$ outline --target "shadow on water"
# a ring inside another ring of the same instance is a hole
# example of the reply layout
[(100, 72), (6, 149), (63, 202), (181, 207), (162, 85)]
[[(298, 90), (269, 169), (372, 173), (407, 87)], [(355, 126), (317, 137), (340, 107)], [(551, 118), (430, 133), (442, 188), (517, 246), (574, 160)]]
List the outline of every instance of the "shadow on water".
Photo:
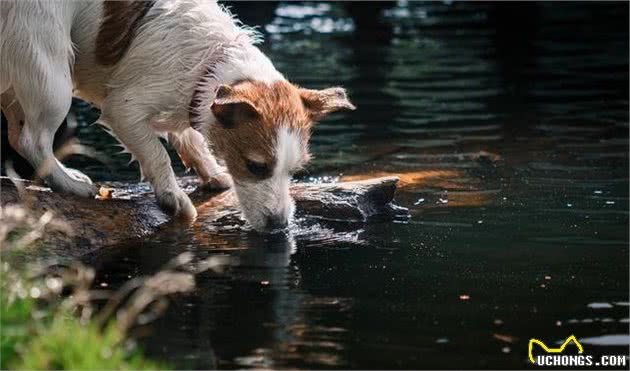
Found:
[[(235, 213), (221, 216), (223, 228), (204, 218), (192, 228), (176, 227), (132, 245), (116, 246), (83, 259), (98, 268), (98, 283), (114, 287), (134, 276), (152, 273), (173, 257), (188, 250), (200, 260), (213, 255), (225, 258), (224, 270), (200, 275), (196, 292), (176, 298), (166, 314), (147, 328), (150, 335), (140, 340), (149, 353), (183, 368), (527, 368), (527, 341), (534, 336), (550, 345), (575, 333), (589, 354), (626, 354), (629, 341), (628, 254), (628, 4), (414, 2), (364, 3), (276, 3), (237, 3), (233, 9), (249, 23), (258, 24), (266, 39), (263, 49), (288, 78), (306, 87), (345, 86), (359, 110), (331, 117), (316, 126), (310, 147), (316, 158), (301, 177), (328, 175), (348, 179), (394, 174), (402, 178), (396, 202), (410, 209), (411, 219), (352, 224), (301, 219), (290, 233), (267, 238), (249, 232)], [(111, 155), (118, 180), (137, 180), (137, 168), (128, 168), (126, 156), (114, 156), (113, 141), (95, 127), (79, 126), (81, 141)], [(103, 167), (88, 160), (72, 159), (74, 165), (100, 181), (115, 180)], [(74, 105), (80, 123), (92, 122), (96, 114), (90, 107)]]

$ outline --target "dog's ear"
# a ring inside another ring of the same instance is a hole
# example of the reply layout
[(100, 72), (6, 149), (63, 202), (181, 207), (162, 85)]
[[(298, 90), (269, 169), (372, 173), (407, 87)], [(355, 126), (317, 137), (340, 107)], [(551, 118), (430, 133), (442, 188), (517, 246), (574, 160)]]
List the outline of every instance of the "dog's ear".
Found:
[(346, 90), (340, 87), (334, 87), (321, 90), (300, 89), (300, 95), (303, 103), (309, 114), (313, 120), (317, 120), (323, 117), (329, 113), (344, 109), (355, 110), (356, 108), (348, 99), (345, 91)]
[(211, 110), (218, 122), (220, 124), (226, 128), (231, 128), (239, 122), (250, 121), (257, 119), (260, 115), (255, 105), (247, 99), (240, 96), (229, 85), (221, 85), (217, 88), (214, 101), (211, 105)]

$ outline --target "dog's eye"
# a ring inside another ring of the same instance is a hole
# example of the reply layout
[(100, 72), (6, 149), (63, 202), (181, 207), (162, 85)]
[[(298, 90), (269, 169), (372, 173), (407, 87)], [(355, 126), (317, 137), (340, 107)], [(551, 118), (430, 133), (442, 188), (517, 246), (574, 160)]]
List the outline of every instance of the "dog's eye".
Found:
[(246, 166), (249, 172), (255, 176), (259, 178), (266, 178), (270, 176), (271, 174), (271, 170), (270, 166), (264, 163), (256, 162), (257, 161), (246, 160)]

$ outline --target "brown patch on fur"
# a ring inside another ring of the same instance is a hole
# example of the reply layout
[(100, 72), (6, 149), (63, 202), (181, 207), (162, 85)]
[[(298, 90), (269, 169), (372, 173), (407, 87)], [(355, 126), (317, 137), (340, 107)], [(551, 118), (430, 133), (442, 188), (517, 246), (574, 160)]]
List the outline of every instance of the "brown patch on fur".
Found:
[(113, 65), (121, 60), (134, 38), (137, 30), (146, 15), (154, 4), (154, 1), (106, 1), (103, 3), (104, 9), (103, 18), (96, 41), (96, 58), (97, 62), (103, 65)]
[(317, 120), (332, 112), (344, 109), (355, 110), (356, 108), (347, 98), (345, 90), (343, 88), (333, 87), (322, 90), (301, 89), (300, 94), (303, 102), (313, 120)]
[[(234, 115), (235, 121), (227, 124), (220, 123), (210, 124), (209, 137), (217, 154), (225, 160), (232, 176), (236, 180), (257, 180), (246, 167), (247, 155), (253, 155), (267, 165), (273, 167), (275, 163), (274, 149), (279, 129), (284, 127), (301, 137), (304, 150), (300, 155), (304, 156), (304, 163), (308, 158), (306, 146), (310, 137), (310, 131), (312, 124), (311, 116), (302, 102), (299, 88), (285, 81), (279, 81), (269, 85), (262, 82), (246, 80), (239, 82), (227, 88), (223, 92), (219, 89), (220, 97), (218, 96), (212, 106), (212, 110), (215, 116), (221, 116), (230, 105), (237, 110), (229, 113)], [(256, 114), (248, 113), (252, 108)]]

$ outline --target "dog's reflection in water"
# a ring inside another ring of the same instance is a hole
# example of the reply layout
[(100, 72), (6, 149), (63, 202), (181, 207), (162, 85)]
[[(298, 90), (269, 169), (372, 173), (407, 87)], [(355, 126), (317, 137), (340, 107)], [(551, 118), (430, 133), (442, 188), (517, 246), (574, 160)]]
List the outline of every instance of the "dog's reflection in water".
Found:
[[(280, 268), (289, 266), (291, 260), (291, 256), (296, 250), (296, 241), (292, 232), (284, 231), (265, 236), (255, 235), (250, 242), (250, 247), (242, 252), (240, 256), (240, 265), (262, 268)], [(257, 239), (261, 243), (255, 243)]]
[[(309, 249), (333, 248), (362, 245), (362, 231), (355, 227), (328, 227), (325, 222), (299, 218), (294, 226), (283, 232), (263, 235), (240, 227), (235, 219), (233, 229), (225, 228), (208, 233), (209, 224), (187, 229), (170, 229), (138, 244), (102, 251), (88, 262), (97, 269), (97, 285), (105, 283), (113, 290), (129, 279), (141, 275), (150, 275), (163, 268), (165, 263), (185, 252), (194, 255), (191, 264), (208, 263), (211, 267), (195, 275), (196, 288), (190, 293), (172, 297), (167, 312), (148, 326), (149, 335), (140, 341), (149, 354), (192, 368), (215, 368), (219, 359), (221, 365), (231, 365), (235, 367), (269, 367), (299, 359), (305, 350), (296, 344), (309, 344), (321, 327), (311, 328), (314, 313), (321, 311), (341, 311), (353, 303), (337, 298), (313, 298), (303, 283), (303, 275), (311, 276), (307, 268)], [(342, 364), (342, 354), (318, 352), (330, 362)], [(216, 223), (225, 226), (226, 219)], [(192, 341), (197, 347), (189, 347)]]

